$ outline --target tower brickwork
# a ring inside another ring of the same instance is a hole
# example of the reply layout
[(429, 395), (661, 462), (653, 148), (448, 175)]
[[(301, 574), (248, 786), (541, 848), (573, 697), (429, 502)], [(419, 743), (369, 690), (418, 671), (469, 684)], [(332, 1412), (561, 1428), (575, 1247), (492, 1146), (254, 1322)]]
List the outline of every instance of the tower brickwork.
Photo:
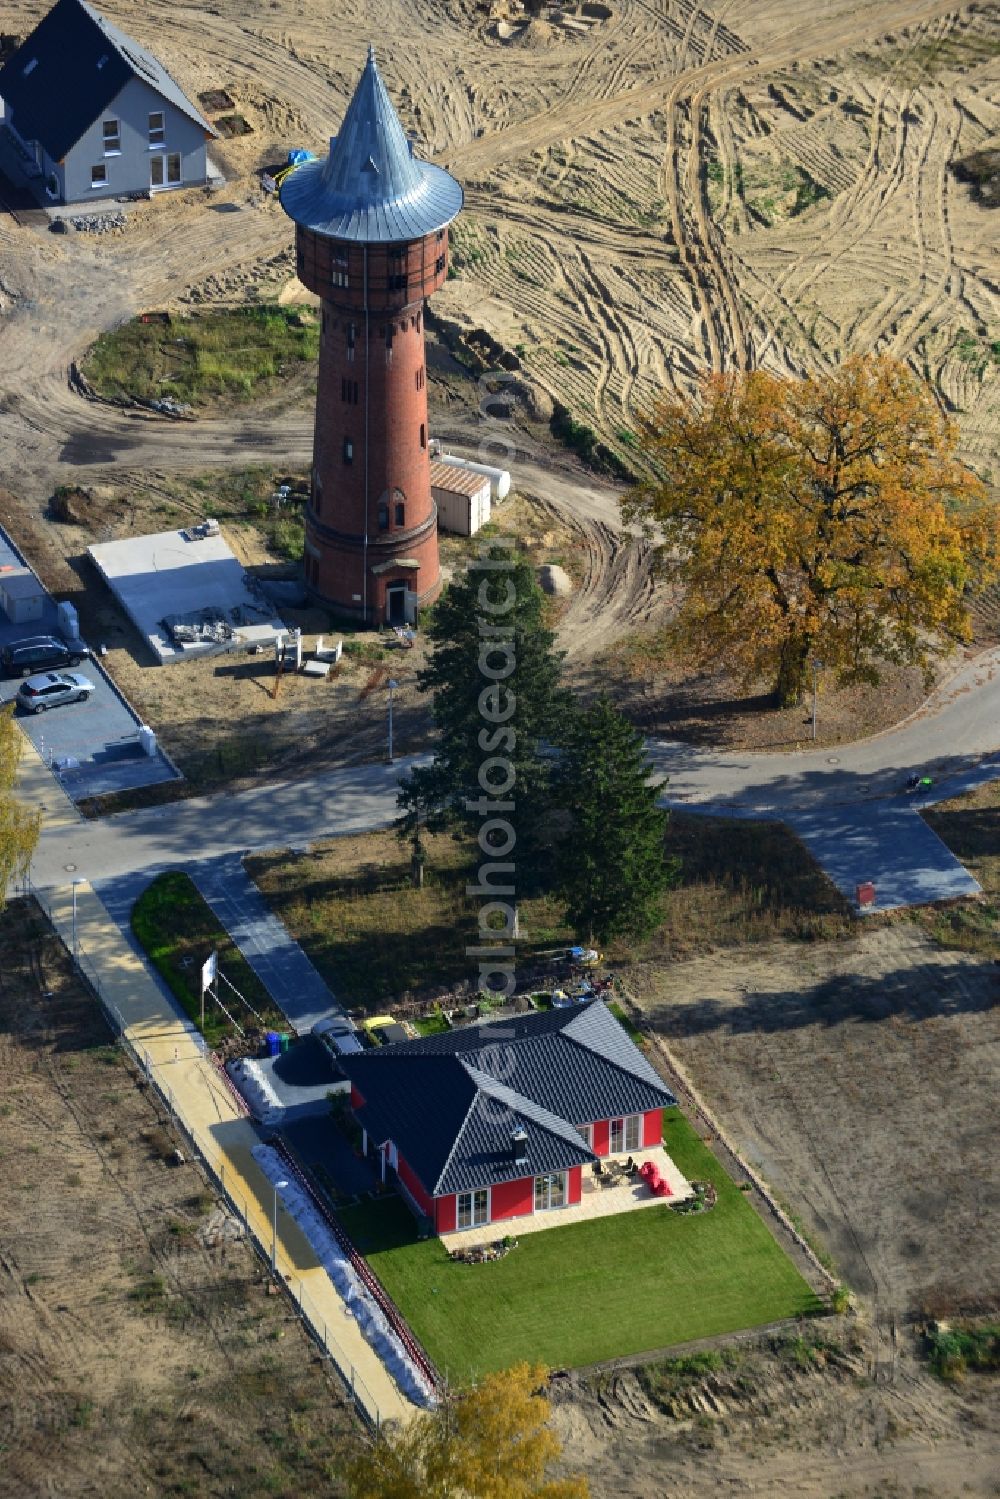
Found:
[(311, 595), (338, 614), (371, 624), (411, 622), (440, 590), (436, 508), (431, 494), (423, 306), (447, 276), (448, 224), (461, 207), (461, 190), (445, 171), (416, 160), (384, 90), (372, 52), (328, 159), (298, 167), (282, 185), (282, 205), (295, 221), (298, 278), (321, 299), (321, 333), (311, 492), (306, 520), (305, 581)]

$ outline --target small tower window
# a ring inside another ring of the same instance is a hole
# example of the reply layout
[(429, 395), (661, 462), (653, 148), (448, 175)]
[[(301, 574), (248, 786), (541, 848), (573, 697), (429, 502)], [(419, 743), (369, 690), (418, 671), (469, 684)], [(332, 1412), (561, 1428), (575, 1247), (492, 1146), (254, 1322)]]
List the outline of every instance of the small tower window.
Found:
[(402, 529), (405, 525), (405, 504), (398, 502), (395, 505), (395, 526)]
[(345, 437), (343, 443), (343, 461), (345, 465), (349, 465), (353, 463), (353, 441), (349, 438)]
[(435, 269), (438, 274), (444, 271), (445, 267), (445, 255), (441, 255), (437, 257), (435, 264)]
[(352, 323), (347, 326), (347, 360), (353, 360), (355, 356), (356, 330), (356, 325)]
[(384, 501), (380, 501), (378, 506), (377, 515), (378, 530), (384, 531), (388, 529), (389, 521), (389, 511), (388, 504)]
[(419, 429), (419, 440), (421, 449), (426, 449), (426, 427), (424, 423), (421, 423)]

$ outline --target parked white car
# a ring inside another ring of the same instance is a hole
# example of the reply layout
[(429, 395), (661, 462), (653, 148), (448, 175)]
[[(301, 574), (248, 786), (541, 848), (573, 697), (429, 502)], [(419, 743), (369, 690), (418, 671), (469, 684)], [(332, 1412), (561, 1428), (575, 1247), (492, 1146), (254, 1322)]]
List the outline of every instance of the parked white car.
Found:
[(346, 1016), (338, 1015), (321, 1020), (312, 1027), (312, 1034), (336, 1057), (361, 1052), (363, 1047), (354, 1025)]
[(17, 694), (17, 701), (25, 711), (37, 714), (64, 703), (86, 701), (96, 690), (95, 684), (83, 674), (72, 672), (50, 672), (29, 677), (21, 685)]

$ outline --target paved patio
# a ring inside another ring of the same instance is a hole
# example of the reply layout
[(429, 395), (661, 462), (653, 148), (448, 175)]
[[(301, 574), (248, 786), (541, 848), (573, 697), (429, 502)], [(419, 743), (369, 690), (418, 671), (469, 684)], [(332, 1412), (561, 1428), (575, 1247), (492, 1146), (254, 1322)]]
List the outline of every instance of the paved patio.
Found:
[[(671, 1191), (670, 1197), (654, 1197), (641, 1177), (623, 1178), (614, 1185), (602, 1185), (590, 1167), (583, 1167), (583, 1190), (581, 1203), (500, 1221), (440, 1236), (448, 1249), (467, 1248), (496, 1241), (508, 1234), (518, 1237), (531, 1233), (631, 1211), (684, 1200), (694, 1195), (694, 1190), (661, 1145), (652, 1148), (631, 1152), (632, 1158), (640, 1167), (647, 1159), (654, 1162), (661, 1177), (668, 1181)], [(625, 1163), (629, 1156), (625, 1154), (601, 1159), (605, 1171), (612, 1162)]]

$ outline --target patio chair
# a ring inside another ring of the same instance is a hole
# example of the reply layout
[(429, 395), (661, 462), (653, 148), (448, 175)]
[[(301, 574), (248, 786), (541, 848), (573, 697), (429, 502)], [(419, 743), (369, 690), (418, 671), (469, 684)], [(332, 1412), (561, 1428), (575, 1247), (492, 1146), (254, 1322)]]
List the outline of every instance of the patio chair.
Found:
[(592, 1170), (595, 1177), (600, 1178), (604, 1176), (604, 1168), (600, 1159), (596, 1159), (593, 1163)]
[(627, 1160), (623, 1169), (627, 1175), (631, 1177), (636, 1174), (638, 1168), (634, 1158), (630, 1155)]

